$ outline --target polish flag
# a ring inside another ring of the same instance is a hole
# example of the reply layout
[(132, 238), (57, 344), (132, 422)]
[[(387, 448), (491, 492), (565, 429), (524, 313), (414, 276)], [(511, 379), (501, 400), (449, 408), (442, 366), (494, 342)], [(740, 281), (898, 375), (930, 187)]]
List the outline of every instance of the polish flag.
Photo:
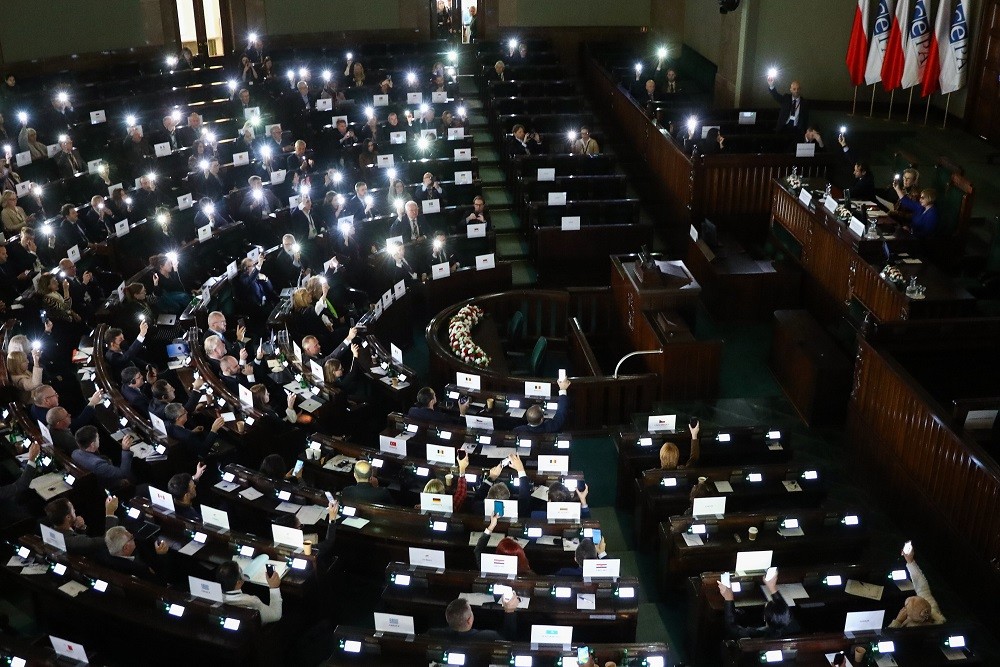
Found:
[(909, 26), (905, 51), (905, 62), (901, 84), (902, 88), (907, 89), (919, 84), (923, 77), (929, 55), (929, 47), (931, 42), (930, 19), (928, 8), (928, 0), (916, 0)]
[(903, 72), (905, 60), (905, 51), (907, 39), (906, 34), (909, 22), (908, 9), (909, 0), (898, 0), (895, 9), (892, 19), (888, 41), (881, 72), (883, 87), (887, 92), (899, 87)]
[(853, 85), (858, 86), (862, 84), (865, 75), (866, 57), (868, 51), (869, 11), (869, 0), (858, 0), (846, 58), (847, 67)]
[(931, 34), (928, 46), (928, 55), (922, 80), (921, 96), (926, 97), (936, 92), (939, 88), (939, 79), (941, 71), (941, 64), (940, 53), (942, 45), (947, 46), (949, 42), (949, 22), (951, 11), (951, 0), (939, 0), (934, 30)]
[(878, 0), (878, 7), (874, 22), (873, 32), (871, 37), (865, 73), (865, 80), (869, 86), (881, 81), (884, 58), (887, 49), (895, 4), (895, 0)]
[(970, 27), (968, 22), (971, 0), (957, 0), (951, 18), (950, 27), (945, 40), (939, 41), (939, 49), (941, 68), (939, 81), (942, 94), (949, 94), (965, 86), (968, 72), (970, 37), (969, 33)]

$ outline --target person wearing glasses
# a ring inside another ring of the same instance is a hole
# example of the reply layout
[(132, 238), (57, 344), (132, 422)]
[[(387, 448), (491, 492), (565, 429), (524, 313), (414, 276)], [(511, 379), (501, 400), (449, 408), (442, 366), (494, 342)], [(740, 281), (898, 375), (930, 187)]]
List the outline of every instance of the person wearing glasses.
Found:
[(904, 196), (904, 192), (897, 182), (893, 184), (900, 198), (899, 203), (901, 207), (910, 212), (912, 216), (907, 224), (903, 225), (903, 229), (911, 233), (918, 238), (925, 238), (932, 235), (938, 226), (939, 216), (935, 203), (936, 199), (936, 191), (931, 188), (925, 188), (921, 190), (917, 202)]

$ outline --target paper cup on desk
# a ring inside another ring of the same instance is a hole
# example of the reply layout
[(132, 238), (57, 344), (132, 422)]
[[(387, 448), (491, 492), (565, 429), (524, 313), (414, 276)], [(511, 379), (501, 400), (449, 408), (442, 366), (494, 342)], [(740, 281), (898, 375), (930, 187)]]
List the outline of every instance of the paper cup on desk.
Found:
[(445, 480), (446, 486), (450, 488), (453, 485), (454, 475), (450, 473), (445, 475)]
[(312, 542), (309, 540), (304, 540), (302, 550), (303, 554), (307, 555), (311, 555), (312, 546)]
[(246, 422), (241, 420), (236, 422), (236, 424), (237, 430), (239, 434), (243, 434), (245, 431)]
[(860, 646), (856, 646), (854, 649), (854, 661), (856, 665), (860, 665), (864, 662), (866, 651), (864, 647)]
[(494, 407), (494, 398), (491, 397), (486, 399), (486, 404), (487, 410), (488, 410), (492, 411)]
[(707, 481), (707, 477), (701, 476), (702, 477), (698, 477), (698, 483), (701, 484), (705, 484)]
[(758, 528), (754, 527), (750, 527), (748, 530), (748, 539), (751, 541), (756, 541), (758, 534)]

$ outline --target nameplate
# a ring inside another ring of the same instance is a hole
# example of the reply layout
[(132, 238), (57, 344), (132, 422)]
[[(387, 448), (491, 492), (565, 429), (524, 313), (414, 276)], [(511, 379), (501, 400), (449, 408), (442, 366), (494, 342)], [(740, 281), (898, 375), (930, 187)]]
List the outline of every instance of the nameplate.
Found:
[(46, 147), (47, 157), (52, 158), (60, 151), (60, 147), (58, 143), (54, 144), (48, 145)]
[(199, 242), (204, 242), (208, 240), (212, 237), (213, 233), (212, 225), (210, 224), (199, 227), (197, 233), (197, 237)]
[(537, 168), (537, 181), (542, 182), (551, 182), (555, 180), (555, 168)]
[(864, 224), (857, 218), (852, 216), (849, 225), (849, 229), (854, 233), (860, 237), (863, 237), (866, 231)]
[(809, 208), (812, 202), (812, 194), (807, 188), (803, 187), (799, 193), (799, 201)]
[(285, 181), (286, 175), (286, 170), (282, 169), (271, 172), (270, 177), (270, 184), (273, 185), (281, 184)]
[(169, 142), (163, 142), (154, 144), (154, 152), (156, 157), (160, 157), (169, 156), (171, 153), (171, 147)]
[(422, 200), (422, 211), (424, 215), (426, 215), (440, 212), (440, 199), (433, 199), (429, 200)]
[(71, 260), (74, 264), (80, 261), (81, 253), (80, 249), (78, 245), (75, 245), (67, 249), (67, 258)]
[(673, 431), (676, 427), (676, 415), (650, 415), (647, 420), (647, 432), (666, 431)]
[(437, 139), (437, 131), (433, 129), (423, 129), (420, 134), (422, 139), (433, 140)]
[(468, 148), (464, 148), (460, 149), (455, 149), (453, 159), (456, 161), (471, 161), (472, 157), (472, 149)]
[(486, 223), (477, 223), (467, 225), (467, 237), (471, 239), (474, 238), (484, 238), (486, 235)]
[(390, 143), (394, 145), (406, 144), (406, 131), (396, 131), (390, 133)]
[(738, 125), (755, 125), (756, 123), (757, 116), (756, 112), (739, 112), (738, 121)]
[(345, 115), (332, 116), (332, 124), (335, 126), (339, 124), (342, 120), (346, 125), (348, 122), (348, 117)]
[(116, 236), (121, 237), (129, 233), (130, 230), (129, 221), (126, 219), (115, 223), (115, 232)]
[(378, 95), (373, 95), (373, 106), (378, 107), (383, 107), (388, 106), (389, 99), (387, 94), (382, 94)]
[(381, 154), (376, 156), (376, 166), (382, 168), (388, 168), (394, 166), (394, 155), (390, 153), (388, 154)]
[(451, 271), (449, 262), (444, 262), (432, 265), (432, 279), (435, 280), (450, 276)]
[(15, 190), (17, 198), (23, 197), (29, 193), (31, 189), (32, 185), (32, 181), (23, 181), (15, 185)]
[(406, 103), (409, 104), (413, 104), (418, 105), (423, 103), (423, 96), (421, 92), (407, 92)]
[(265, 134), (270, 135), (273, 128), (280, 128), (280, 123), (274, 123), (272, 124), (267, 124), (265, 127)]
[(580, 216), (563, 216), (561, 219), (561, 227), (562, 231), (580, 231), (581, 221)]
[(476, 271), (495, 269), (495, 256), (494, 252), (489, 254), (481, 255), (476, 256)]
[(193, 198), (192, 194), (188, 193), (177, 197), (177, 205), (179, 210), (184, 210), (193, 206)]
[(456, 385), (463, 388), (475, 391), (481, 391), (481, 376), (474, 374), (469, 374), (460, 372), (456, 372)]
[(249, 152), (246, 151), (242, 152), (233, 154), (233, 162), (234, 166), (244, 166), (249, 164)]
[(384, 292), (381, 298), (381, 302), (383, 310), (393, 303), (393, 290), (388, 290)]
[(393, 289), (394, 299), (398, 300), (404, 296), (406, 292), (405, 280), (400, 280), (394, 285)]
[(830, 195), (826, 195), (824, 201), (824, 207), (827, 211), (834, 214), (838, 206), (837, 200)]
[(710, 130), (714, 128), (714, 129), (719, 130), (721, 126), (702, 126), (701, 138), (706, 139)]
[(432, 103), (436, 104), (441, 103), (447, 103), (448, 99), (447, 92), (443, 91), (435, 91), (431, 93), (431, 99)]
[(802, 142), (796, 144), (796, 151), (795, 153), (796, 157), (814, 157), (815, 153), (816, 145), (810, 142)]
[(452, 140), (464, 139), (465, 137), (464, 127), (456, 127), (454, 128), (448, 128), (447, 139)]
[(88, 173), (97, 173), (100, 169), (103, 162), (101, 159), (87, 161)]
[(260, 117), (260, 107), (250, 107), (245, 109), (244, 110), (244, 120), (251, 120), (255, 117)]
[(525, 384), (524, 394), (528, 397), (540, 397), (547, 398), (551, 397), (552, 389), (551, 383), (545, 382), (540, 382), (526, 381)]
[(473, 176), (472, 171), (456, 171), (454, 175), (454, 181), (456, 185), (472, 185)]
[(332, 111), (332, 99), (328, 98), (321, 98), (316, 100), (315, 107), (316, 111)]
[(290, 196), (288, 202), (288, 206), (290, 209), (298, 207), (301, 201), (301, 195), (297, 194), (296, 195)]
[(90, 112), (90, 121), (92, 125), (94, 125), (106, 122), (106, 113), (104, 109)]
[(392, 342), (390, 345), (390, 357), (394, 363), (402, 365), (403, 363), (403, 353), (401, 349)]
[(549, 192), (548, 195), (548, 205), (553, 206), (565, 206), (567, 199), (567, 192)]
[(30, 151), (18, 152), (15, 157), (17, 166), (24, 166), (30, 164), (32, 161)]
[(689, 230), (689, 235), (694, 242), (697, 243), (699, 239), (699, 235), (698, 231), (692, 223)]

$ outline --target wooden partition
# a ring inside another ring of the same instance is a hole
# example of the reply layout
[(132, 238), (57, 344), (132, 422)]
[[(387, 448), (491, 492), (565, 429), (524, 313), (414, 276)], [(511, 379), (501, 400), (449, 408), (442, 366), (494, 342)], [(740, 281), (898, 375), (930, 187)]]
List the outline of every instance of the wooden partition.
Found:
[(991, 602), (1000, 591), (1000, 465), (969, 437), (961, 435), (951, 426), (950, 412), (916, 380), (901, 359), (920, 366), (929, 355), (949, 349), (955, 360), (954, 375), (977, 373), (976, 358), (996, 357), (995, 341), (1000, 339), (1000, 322), (993, 320), (957, 322), (900, 323), (880, 326), (859, 344), (853, 391), (849, 403), (848, 426), (858, 471), (870, 478), (871, 487), (891, 502), (924, 552), (930, 552), (947, 562), (953, 585), (966, 595), (965, 599), (997, 623), (998, 612)]
[(662, 217), (670, 239), (679, 244), (691, 224), (707, 217), (742, 239), (761, 240), (766, 236), (770, 205), (770, 183), (772, 179), (786, 175), (796, 166), (804, 176), (825, 177), (836, 156), (823, 155), (812, 158), (798, 158), (792, 153), (760, 154), (726, 154), (691, 157), (669, 136), (668, 131), (648, 118), (645, 112), (598, 62), (591, 56), (584, 62), (584, 70), (597, 110), (605, 120), (619, 127), (656, 186)]

